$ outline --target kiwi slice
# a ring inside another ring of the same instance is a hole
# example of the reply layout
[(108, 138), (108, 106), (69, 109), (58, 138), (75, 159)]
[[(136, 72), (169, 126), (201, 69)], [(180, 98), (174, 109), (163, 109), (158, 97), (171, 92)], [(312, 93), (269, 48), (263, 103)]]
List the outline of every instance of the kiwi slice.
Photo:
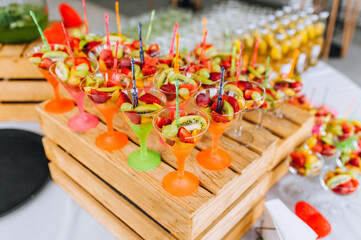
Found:
[(211, 65), (212, 71), (213, 72), (221, 72), (221, 66), (217, 63), (212, 61)]
[(333, 189), (337, 187), (337, 186), (345, 183), (351, 180), (351, 176), (346, 174), (342, 174), (338, 175), (328, 180), (326, 184), (329, 189)]
[(45, 53), (44, 53), (42, 57), (43, 58), (48, 58), (52, 60), (53, 61), (61, 61), (68, 57), (68, 54), (62, 51), (50, 51)]
[(80, 40), (79, 45), (79, 49), (83, 49), (86, 45), (88, 42), (85, 40)]
[(139, 65), (135, 64), (134, 65), (135, 76), (138, 77), (140, 76), (142, 72), (141, 73), (141, 69)]
[(85, 63), (82, 63), (76, 66), (76, 70), (84, 70), (89, 71), (90, 69), (89, 70), (89, 65)]
[[(203, 117), (196, 115), (191, 115), (187, 116), (184, 116), (179, 118), (179, 121), (180, 127), (184, 127), (189, 131), (196, 129), (202, 129), (207, 127), (207, 123), (205, 119)], [(175, 119), (172, 123), (172, 125), (176, 125), (176, 121)]]
[(228, 84), (226, 85), (225, 85), (223, 89), (224, 89), (225, 92), (230, 91), (232, 91), (236, 93), (242, 97), (243, 97), (243, 91), (235, 85), (233, 84)]
[(116, 91), (120, 89), (122, 89), (122, 87), (117, 85), (118, 86), (109, 87), (99, 88), (95, 90), (106, 93), (111, 93)]
[(167, 78), (169, 73), (170, 73), (175, 69), (171, 68), (169, 68), (162, 71), (162, 72), (159, 76), (157, 83), (157, 87), (160, 88), (164, 85), (168, 83), (168, 78)]
[(173, 75), (169, 76), (168, 81), (173, 84), (178, 80), (180, 84), (186, 83), (189, 84), (196, 85), (197, 87), (197, 82), (192, 79), (184, 75), (180, 74), (171, 74)]
[(228, 101), (224, 100), (223, 102), (222, 111), (224, 115), (227, 115), (227, 118), (230, 120), (232, 120), (234, 116), (234, 110), (232, 106)]
[(210, 77), (210, 72), (207, 68), (204, 68), (200, 69), (197, 73), (197, 75), (201, 76), (207, 79), (211, 78)]
[(256, 69), (256, 71), (260, 74), (261, 74), (265, 73), (266, 69), (264, 66), (265, 65), (259, 65)]
[(211, 85), (215, 84), (212, 80), (208, 79), (203, 76), (197, 74), (193, 74), (193, 77), (199, 81), (204, 85)]
[(57, 62), (55, 68), (55, 72), (60, 79), (64, 82), (66, 82), (68, 80), (70, 71), (69, 70), (69, 69), (65, 64), (64, 62)]
[(254, 77), (261, 78), (262, 78), (262, 75), (251, 66), (248, 66), (248, 71), (253, 74), (256, 76)]
[(207, 49), (206, 48), (205, 54), (207, 59), (217, 54), (218, 51), (217, 50), (215, 47), (211, 47)]
[(153, 104), (146, 104), (144, 105), (139, 105), (132, 110), (136, 112), (138, 113), (141, 114), (151, 113), (159, 110), (159, 107)]

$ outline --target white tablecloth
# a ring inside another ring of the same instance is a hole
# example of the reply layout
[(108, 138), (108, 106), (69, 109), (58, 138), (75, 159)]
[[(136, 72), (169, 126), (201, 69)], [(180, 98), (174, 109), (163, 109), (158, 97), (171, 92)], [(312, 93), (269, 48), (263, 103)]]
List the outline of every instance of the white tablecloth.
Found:
[[(36, 240), (108, 240), (116, 238), (109, 232), (65, 193), (65, 192), (52, 182), (49, 182), (40, 194), (34, 199), (14, 212), (0, 218), (0, 239), (9, 240), (21, 240), (19, 239)], [(314, 87), (316, 90), (314, 98), (314, 102), (321, 102), (325, 91), (325, 87), (330, 86), (326, 103), (334, 107), (343, 115), (352, 99), (356, 99), (354, 110), (361, 104), (361, 88), (345, 76), (331, 67), (324, 63), (320, 63), (315, 67), (310, 69), (303, 75), (304, 83), (304, 91), (309, 97)], [(337, 197), (334, 199), (344, 211), (344, 218), (337, 220), (330, 219), (333, 229), (331, 235), (324, 239), (341, 239), (354, 240), (361, 239), (361, 229), (360, 225), (361, 205), (356, 205), (355, 202), (361, 203), (361, 194), (357, 193), (357, 195), (345, 198)], [(303, 188), (313, 196), (307, 201), (318, 206), (332, 197), (331, 193), (325, 192), (321, 187), (317, 179), (301, 179), (301, 183)], [(289, 174), (272, 188), (267, 195), (267, 199), (279, 198), (286, 203), (292, 210), (296, 202), (304, 199), (296, 199), (283, 195), (280, 191), (285, 184), (296, 180), (297, 176), (293, 176)], [(37, 123), (0, 123), (0, 128), (19, 128), (41, 133)], [(252, 240), (257, 238), (254, 229), (251, 229), (243, 239)], [(351, 112), (354, 117), (361, 119), (361, 108), (357, 108), (360, 110), (357, 113)]]

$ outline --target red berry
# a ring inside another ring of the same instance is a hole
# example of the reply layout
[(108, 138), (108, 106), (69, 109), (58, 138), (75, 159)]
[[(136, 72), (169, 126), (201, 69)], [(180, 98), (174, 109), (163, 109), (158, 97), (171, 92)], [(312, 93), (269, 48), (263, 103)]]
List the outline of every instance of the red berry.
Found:
[(225, 69), (226, 70), (230, 68), (231, 66), (231, 64), (229, 60), (223, 60), (221, 63), (221, 67), (222, 65)]
[(80, 40), (78, 38), (72, 37), (71, 36), (70, 45), (70, 46), (72, 49), (79, 48), (79, 46)]
[(251, 100), (252, 99), (252, 95), (254, 91), (252, 90), (245, 90), (244, 93), (244, 98), (247, 100)]
[(107, 102), (111, 97), (111, 95), (107, 93), (101, 92), (94, 89), (91, 89), (91, 94), (90, 96), (93, 101), (98, 104), (102, 104)]
[[(169, 113), (169, 117), (173, 122), (175, 119), (176, 111), (170, 111)], [(186, 112), (185, 114), (184, 110), (180, 110), (180, 117), (186, 116)]]
[(103, 42), (101, 41), (91, 41), (93, 42), (89, 42), (86, 44), (87, 45), (83, 47), (82, 51), (83, 51), (87, 54), (90, 50), (99, 45)]
[(302, 82), (295, 82), (291, 84), (291, 88), (296, 92), (300, 92), (302, 89), (302, 85), (303, 87)]
[(107, 67), (107, 68), (111, 68), (113, 66), (114, 60), (112, 53), (113, 52), (109, 49), (102, 49), (99, 56), (99, 59), (102, 59), (105, 63)]
[(146, 64), (146, 66), (142, 68), (142, 73), (146, 76), (150, 76), (155, 74), (157, 70), (158, 69), (154, 66), (147, 66)]
[[(216, 99), (211, 106), (212, 110), (217, 111), (218, 107), (218, 103), (217, 99)], [(222, 108), (224, 99), (223, 100), (223, 96), (222, 99), (220, 109)]]
[(290, 154), (291, 160), (293, 164), (296, 168), (303, 168), (305, 164), (306, 160), (306, 158), (304, 154), (300, 152), (293, 152)]
[(183, 88), (187, 88), (191, 93), (197, 90), (198, 88), (198, 86), (192, 84), (188, 84), (184, 83), (185, 84), (180, 84), (179, 87), (179, 89)]
[(238, 101), (233, 97), (231, 96), (225, 96), (225, 100), (227, 100), (232, 106), (234, 110), (234, 113), (238, 113), (240, 109)]
[(137, 112), (131, 111), (128, 111), (124, 112), (124, 113), (133, 124), (138, 125), (141, 123), (141, 117)]
[(146, 58), (145, 56), (144, 62), (145, 60), (145, 65), (154, 66), (158, 64), (158, 60), (156, 58), (147, 56)]
[(127, 57), (122, 58), (124, 59), (119, 60), (118, 65), (119, 68), (126, 68), (130, 69), (131, 67), (131, 60)]
[(335, 152), (336, 150), (334, 146), (332, 145), (323, 145), (323, 150), (322, 148), (321, 154), (325, 156), (332, 156)]
[(150, 46), (149, 49), (151, 51), (157, 51), (158, 52), (160, 50), (158, 45), (156, 44), (154, 44)]
[(171, 93), (175, 93), (176, 91), (176, 89), (175, 85), (171, 84), (164, 84), (166, 85), (162, 85), (160, 89), (164, 91), (165, 92)]
[(168, 118), (159, 117), (156, 121), (156, 126), (161, 129), (162, 129), (163, 126), (170, 125), (172, 122), (172, 120)]
[(353, 157), (355, 158), (351, 158), (349, 161), (348, 163), (347, 161), (347, 165), (356, 166), (354, 167), (359, 167), (360, 165), (359, 166), (359, 161), (357, 157)]
[(130, 69), (126, 68), (122, 68), (121, 71), (124, 75), (131, 76), (132, 72)]
[(212, 104), (211, 100), (208, 95), (204, 93), (201, 93), (197, 95), (196, 100), (196, 105), (200, 107), (207, 107), (211, 105)]
[(347, 134), (350, 133), (351, 133), (352, 129), (352, 128), (349, 124), (345, 123), (343, 124), (342, 125), (342, 129), (343, 133)]
[(161, 103), (159, 99), (153, 95), (149, 93), (145, 93), (145, 94), (140, 97), (139, 96), (139, 101), (145, 102), (147, 104), (151, 104), (155, 103), (160, 105)]
[(211, 114), (214, 121), (220, 123), (226, 123), (230, 121), (228, 118), (229, 117), (224, 116), (220, 114), (215, 111), (212, 111), (212, 114)]
[(132, 44), (133, 48), (137, 49), (140, 48), (140, 41), (138, 40), (134, 40)]
[(39, 68), (48, 69), (50, 68), (53, 63), (51, 59), (47, 58), (43, 58), (40, 63), (39, 66)]
[(126, 103), (131, 103), (130, 99), (129, 98), (124, 92), (120, 92), (120, 95), (119, 100), (121, 104), (125, 103), (128, 102)]
[(123, 51), (125, 54), (129, 54), (134, 50), (136, 49), (133, 47), (133, 46), (129, 44), (125, 44), (123, 47)]
[(289, 83), (285, 82), (277, 82), (274, 87), (274, 88), (276, 91), (285, 89), (285, 88), (289, 87)]
[(210, 75), (210, 80), (214, 81), (215, 82), (219, 81), (221, 78), (221, 73), (216, 72), (212, 72)]
[(178, 131), (178, 136), (180, 141), (184, 143), (194, 143), (194, 139), (193, 139), (191, 134), (190, 133), (186, 128), (182, 127), (180, 127)]
[(251, 83), (247, 81), (239, 81), (238, 84), (238, 88), (239, 88), (243, 91), (247, 90), (248, 89), (253, 89), (252, 83)]

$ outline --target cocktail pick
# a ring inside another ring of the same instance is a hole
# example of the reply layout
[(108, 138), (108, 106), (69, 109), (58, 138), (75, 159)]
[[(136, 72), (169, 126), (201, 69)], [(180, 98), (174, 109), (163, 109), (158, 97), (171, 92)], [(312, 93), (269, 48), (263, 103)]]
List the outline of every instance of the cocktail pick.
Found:
[(205, 31), (205, 33), (203, 37), (202, 45), (201, 54), (199, 56), (198, 63), (196, 68), (197, 72), (199, 70), (199, 66), (202, 60), (205, 50), (206, 45), (207, 31)]
[(69, 40), (68, 34), (63, 22), (61, 22), (61, 25), (66, 39), (68, 48), (69, 48), (71, 58), (72, 58), (74, 64), (75, 66), (75, 58), (72, 50), (71, 47)]
[(154, 21), (155, 10), (153, 9), (151, 13), (151, 16), (148, 29), (146, 37), (146, 43), (148, 43), (149, 39), (152, 29), (153, 19)]
[(122, 37), (121, 30), (121, 26), (119, 12), (119, 3), (117, 0), (115, 3), (116, 19), (117, 22), (118, 34), (120, 38)]
[(229, 33), (229, 29), (227, 28), (225, 28), (225, 40), (226, 50), (227, 52), (231, 51), (230, 37)]
[(224, 74), (225, 70), (223, 66), (222, 65), (221, 74), (221, 80), (219, 88), (219, 94), (217, 98), (217, 113), (221, 113), (222, 105), (221, 107), (222, 101), (222, 94), (223, 90)]
[(267, 88), (267, 86), (269, 74), (270, 57), (269, 56), (267, 57), (266, 70), (265, 75), (264, 88)]
[(109, 16), (106, 12), (104, 16), (105, 20), (106, 28), (107, 44), (107, 49), (111, 49), (109, 34)]
[(352, 99), (352, 100), (347, 110), (346, 111), (346, 112), (343, 119), (342, 118), (342, 122), (345, 122), (347, 119), (350, 112), (355, 101), (355, 99)]
[(289, 74), (288, 73), (288, 78), (292, 79), (294, 72), (295, 67), (297, 62), (297, 59), (299, 54), (299, 50), (297, 49), (295, 49), (293, 53), (292, 62), (291, 68)]
[(179, 25), (177, 21), (174, 25), (173, 36), (170, 49), (168, 56), (168, 60), (172, 60), (173, 58), (174, 47), (174, 43), (178, 27), (178, 26)]
[(207, 18), (205, 17), (204, 16), (202, 20), (203, 26), (202, 36), (203, 38), (207, 30)]
[(180, 119), (179, 104), (179, 83), (178, 78), (175, 84), (176, 90), (176, 124), (179, 129), (180, 126), (180, 122), (179, 117)]
[(236, 71), (235, 60), (236, 62), (236, 46), (233, 46), (232, 49), (232, 53), (231, 66), (230, 71), (232, 77)]
[(239, 77), (241, 70), (241, 61), (243, 48), (243, 44), (241, 42), (240, 44), (240, 48), (238, 62), (236, 74), (236, 86), (238, 86)]
[(131, 61), (132, 70), (132, 74), (133, 90), (132, 96), (133, 100), (133, 106), (134, 108), (137, 107), (138, 103), (138, 95), (136, 86), (135, 73), (135, 61), (133, 57)]
[(33, 19), (34, 22), (37, 27), (38, 30), (44, 44), (49, 51), (51, 50), (51, 49), (47, 40), (44, 35), (42, 30), (39, 24), (33, 11), (29, 11), (29, 13)]
[(87, 0), (82, 0), (83, 12), (83, 16), (84, 20), (85, 32), (87, 36), (89, 32), (87, 31), (89, 31), (88, 28), (88, 24), (86, 10), (86, 5), (85, 1)]
[(174, 73), (178, 74), (179, 72), (179, 37), (180, 37), (179, 33), (177, 33), (176, 38), (177, 38), (176, 47), (176, 53), (174, 67)]
[(255, 45), (254, 49), (252, 62), (251, 65), (254, 69), (257, 62), (258, 48), (259, 44), (259, 40), (257, 38), (255, 41)]
[(139, 39), (140, 49), (140, 59), (141, 67), (145, 66), (144, 65), (144, 54), (142, 40), (142, 26), (140, 22), (139, 21), (138, 26)]
[(117, 56), (118, 54), (119, 42), (117, 39), (116, 43), (115, 52), (114, 60), (113, 69), (112, 78), (113, 80), (116, 79), (117, 70), (118, 60)]

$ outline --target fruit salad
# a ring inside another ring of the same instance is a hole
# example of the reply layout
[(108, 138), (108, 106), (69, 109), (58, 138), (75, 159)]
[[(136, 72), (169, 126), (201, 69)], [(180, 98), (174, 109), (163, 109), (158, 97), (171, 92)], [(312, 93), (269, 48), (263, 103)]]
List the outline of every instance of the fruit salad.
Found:
[(39, 46), (37, 50), (32, 53), (28, 56), (30, 61), (39, 68), (42, 72), (42, 73), (50, 71), (49, 70), (49, 69), (53, 63), (60, 61), (64, 61), (69, 56), (68, 52), (68, 48), (63, 45), (53, 44), (51, 45), (50, 46), (50, 50), (45, 47), (45, 45)]
[[(139, 40), (135, 40), (130, 44), (124, 44), (124, 55), (130, 58), (139, 58), (140, 56), (140, 42)], [(159, 57), (160, 53), (160, 50), (158, 45), (157, 44), (153, 44), (149, 46), (147, 46), (143, 41), (143, 48), (144, 54), (145, 56), (156, 57), (156, 58)]]
[(283, 74), (281, 75), (273, 81), (274, 87), (274, 88), (276, 91), (280, 90), (284, 92), (286, 97), (293, 97), (297, 95), (302, 89), (303, 85), (301, 79), (301, 78), (296, 75), (291, 79), (287, 77), (287, 74)]
[(341, 167), (343, 163), (345, 167), (345, 168), (349, 169), (354, 172), (358, 174), (361, 174), (361, 150), (359, 149), (349, 153), (344, 152), (341, 156), (340, 160), (338, 163)]
[(352, 122), (346, 121), (344, 121), (340, 119), (336, 119), (332, 121), (331, 121), (327, 124), (326, 131), (332, 133), (337, 138), (336, 140), (341, 142), (349, 139), (354, 136), (356, 130)]
[(168, 116), (160, 116), (155, 120), (154, 125), (162, 134), (161, 135), (166, 144), (171, 147), (182, 148), (186, 148), (192, 146), (198, 141), (197, 136), (201, 136), (203, 132), (207, 130), (209, 122), (204, 115), (198, 114), (195, 112), (189, 113), (184, 110), (180, 110), (179, 125), (177, 125), (176, 114), (176, 110), (169, 111)]
[(310, 111), (312, 106), (310, 101), (305, 94), (299, 94), (293, 97), (288, 99), (287, 101), (288, 103), (298, 107), (305, 110)]
[(317, 139), (317, 143), (313, 146), (312, 151), (318, 153), (322, 155), (324, 159), (329, 160), (337, 158), (339, 155), (339, 151), (335, 146), (333, 142), (333, 135), (330, 133), (325, 133), (325, 135), (319, 135)]
[(224, 86), (224, 90), (225, 92), (230, 91), (232, 91), (243, 97), (245, 101), (245, 111), (250, 111), (258, 108), (264, 103), (265, 97), (265, 91), (263, 87), (259, 84), (254, 82), (244, 81), (238, 81), (238, 85), (236, 86), (237, 82), (235, 81), (227, 81)]
[(288, 163), (290, 167), (290, 171), (293, 173), (296, 173), (303, 176), (310, 177), (314, 176), (319, 173), (321, 169), (323, 166), (323, 162), (321, 157), (317, 154), (307, 150), (304, 148), (300, 148), (293, 152), (289, 155)]
[(338, 167), (333, 170), (334, 171), (331, 170), (326, 173), (322, 178), (321, 182), (324, 187), (329, 190), (330, 190), (336, 194), (341, 195), (347, 195), (353, 193), (358, 189), (359, 183), (354, 173), (349, 170)]
[[(116, 48), (116, 43), (112, 43), (110, 49), (108, 49), (107, 43), (103, 43), (103, 44), (98, 45), (90, 50), (88, 54), (90, 58), (98, 61), (99, 65), (99, 69), (101, 73), (106, 74), (106, 73), (110, 74), (113, 68)], [(118, 67), (122, 67), (125, 63), (121, 60), (119, 60), (123, 58), (123, 48), (119, 44), (117, 55), (118, 63)], [(129, 65), (130, 63), (130, 59), (128, 59), (129, 61)]]
[[(170, 68), (174, 68), (175, 60), (175, 53), (171, 61), (170, 59), (169, 61), (168, 56), (164, 56), (158, 59), (159, 63), (158, 67), (161, 71)], [(188, 66), (190, 65), (191, 61), (187, 56), (183, 55), (180, 54), (178, 59), (179, 67), (180, 71), (184, 71), (187, 70)]]
[[(214, 44), (207, 44), (205, 48), (204, 54), (205, 54), (206, 59), (209, 59), (218, 53), (218, 52), (217, 48), (212, 45)], [(196, 45), (195, 49), (191, 52), (191, 56), (197, 59), (198, 59), (202, 52), (202, 48), (203, 48), (202, 44), (198, 44), (200, 45)]]
[(204, 67), (200, 68), (199, 69), (199, 70), (194, 73), (193, 77), (202, 83), (200, 89), (200, 90), (217, 87), (218, 84), (221, 80), (221, 72), (213, 72), (206, 68), (202, 68)]
[(265, 100), (261, 107), (262, 110), (273, 110), (280, 106), (282, 102), (284, 97), (284, 93), (283, 92), (279, 90), (277, 91), (272, 88), (266, 88), (266, 95)]
[(80, 31), (76, 29), (71, 33), (70, 41), (70, 45), (75, 56), (82, 57), (87, 57), (90, 50), (101, 44), (102, 44), (103, 41), (99, 36), (91, 34), (86, 35), (82, 35)]
[(192, 96), (196, 93), (202, 83), (192, 74), (187, 72), (181, 72), (177, 74), (175, 73), (173, 68), (168, 68), (157, 75), (154, 79), (154, 87), (159, 90), (166, 95), (167, 101), (167, 107), (174, 107), (176, 103), (176, 87), (175, 85), (178, 80), (179, 84), (179, 103), (181, 107), (187, 104)]
[(220, 124), (230, 123), (240, 111), (244, 109), (245, 105), (245, 100), (242, 95), (241, 95), (236, 92), (229, 90), (224, 89), (225, 93), (222, 96), (221, 106), (219, 108), (217, 104), (218, 93), (217, 95), (218, 88), (209, 88), (211, 89), (204, 90), (197, 94), (195, 98), (195, 103), (201, 110), (205, 112), (210, 120), (211, 125)]

